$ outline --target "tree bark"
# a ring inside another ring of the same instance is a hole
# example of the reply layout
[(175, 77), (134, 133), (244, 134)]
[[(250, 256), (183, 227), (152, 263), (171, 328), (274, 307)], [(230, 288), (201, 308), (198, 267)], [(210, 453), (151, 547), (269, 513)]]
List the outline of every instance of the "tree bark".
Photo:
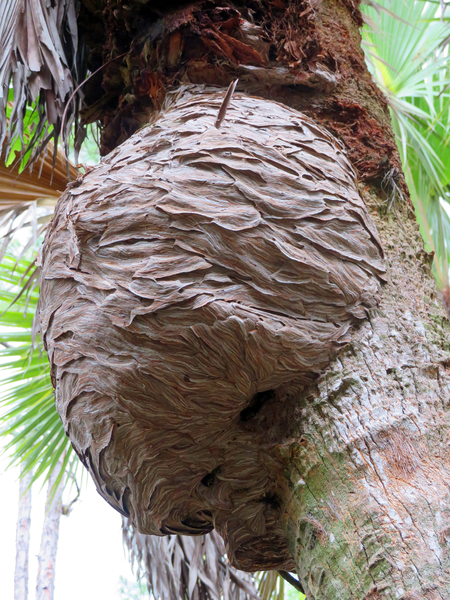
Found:
[(19, 483), (18, 516), (16, 530), (16, 552), (14, 582), (14, 600), (27, 600), (28, 594), (28, 573), (30, 532), (31, 520), (31, 499), (32, 495), (31, 488), (32, 471), (21, 475)]
[[(297, 438), (289, 447), (290, 457), (289, 488), (285, 517), (286, 528), (300, 578), (308, 597), (316, 600), (443, 599), (450, 598), (450, 513), (449, 430), (450, 370), (448, 337), (449, 325), (439, 301), (418, 230), (404, 206), (401, 215), (391, 213), (378, 220), (378, 228), (385, 246), (388, 278), (379, 309), (373, 311), (356, 336), (308, 391), (297, 399)], [(378, 203), (366, 190), (366, 201)]]
[(54, 486), (61, 469), (56, 467), (51, 474), (48, 485), (47, 499), (45, 509), (45, 515), (42, 532), (40, 548), (38, 559), (38, 569), (36, 589), (36, 600), (53, 600), (55, 580), (55, 568), (59, 534), (60, 519), (63, 511), (62, 496), (64, 485), (64, 476), (54, 491)]

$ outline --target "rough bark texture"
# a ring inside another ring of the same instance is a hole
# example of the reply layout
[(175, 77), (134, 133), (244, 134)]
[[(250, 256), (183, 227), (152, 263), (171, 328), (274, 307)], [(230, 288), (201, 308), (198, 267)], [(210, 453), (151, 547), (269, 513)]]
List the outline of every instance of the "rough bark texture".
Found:
[(449, 467), (450, 427), (449, 403), (450, 397), (449, 326), (429, 272), (429, 259), (424, 252), (418, 229), (404, 213), (401, 224), (391, 215), (378, 223), (386, 255), (387, 281), (379, 308), (373, 310), (354, 338), (307, 392), (298, 396), (295, 412), (296, 432), (285, 448), (292, 461), (289, 473), (290, 487), (287, 493), (286, 525), (300, 577), (310, 597), (316, 600), (379, 599), (448, 599), (450, 595), (450, 471)]
[(60, 470), (56, 467), (50, 477), (48, 485), (47, 499), (45, 507), (45, 514), (42, 531), (40, 548), (38, 558), (38, 569), (36, 587), (36, 600), (53, 600), (54, 595), (55, 577), (55, 567), (59, 536), (59, 531), (60, 521), (63, 509), (62, 500), (62, 495), (64, 484), (62, 479), (55, 491), (53, 488)]
[(356, 189), (355, 174), (335, 139), (298, 112), (269, 101), (235, 95), (221, 129), (213, 127), (224, 95), (195, 87), (178, 96), (151, 126), (137, 133), (61, 197), (43, 247), (40, 316), (42, 335), (51, 360), (57, 407), (73, 444), (107, 502), (132, 519), (144, 534), (203, 534), (214, 527), (224, 536), (233, 565), (248, 570), (292, 567), (280, 526), (277, 485), (280, 466), (272, 452), (276, 434), (270, 439), (253, 427), (252, 418), (263, 403), (284, 397), (282, 387), (295, 380), (298, 388), (324, 368), (337, 348), (350, 339), (352, 326), (376, 306), (380, 275), (385, 271), (376, 231)]
[(28, 572), (29, 550), (30, 531), (31, 521), (31, 485), (32, 473), (28, 472), (22, 476), (19, 482), (18, 517), (16, 531), (16, 553), (14, 579), (14, 600), (27, 600), (28, 596)]
[(442, 299), (448, 316), (450, 317), (450, 287), (445, 287), (442, 291)]

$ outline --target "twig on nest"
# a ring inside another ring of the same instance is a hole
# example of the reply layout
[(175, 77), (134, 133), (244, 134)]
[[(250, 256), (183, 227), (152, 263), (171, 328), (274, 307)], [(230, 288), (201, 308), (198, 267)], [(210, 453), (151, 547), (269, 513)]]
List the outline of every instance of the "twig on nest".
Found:
[(231, 98), (234, 92), (239, 79), (235, 79), (229, 86), (225, 97), (219, 111), (218, 116), (215, 123), (215, 128), (220, 128), (220, 126), (225, 117)]

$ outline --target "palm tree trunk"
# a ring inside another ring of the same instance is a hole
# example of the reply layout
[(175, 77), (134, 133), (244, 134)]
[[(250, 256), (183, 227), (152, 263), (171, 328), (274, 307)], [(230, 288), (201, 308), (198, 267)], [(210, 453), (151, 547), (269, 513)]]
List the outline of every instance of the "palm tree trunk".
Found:
[(307, 392), (298, 397), (297, 420), (297, 438), (289, 447), (291, 459), (285, 517), (286, 529), (301, 581), (309, 597), (316, 600), (377, 599), (445, 599), (450, 597), (450, 522), (449, 420), (450, 380), (448, 348), (448, 324), (437, 297), (416, 227), (402, 215), (399, 222), (392, 214), (377, 222), (387, 253), (388, 280), (379, 309), (373, 311), (354, 339)]
[(31, 516), (31, 487), (32, 473), (30, 471), (21, 475), (19, 482), (19, 490), (18, 513), (16, 532), (16, 552), (14, 582), (14, 600), (27, 600), (28, 594), (28, 571), (29, 551)]
[(56, 467), (53, 471), (49, 479), (44, 521), (42, 531), (40, 549), (38, 557), (38, 569), (36, 589), (36, 600), (53, 600), (55, 580), (55, 569), (59, 535), (60, 519), (63, 511), (62, 496), (64, 485), (64, 476), (54, 490), (55, 483), (60, 472), (60, 468)]

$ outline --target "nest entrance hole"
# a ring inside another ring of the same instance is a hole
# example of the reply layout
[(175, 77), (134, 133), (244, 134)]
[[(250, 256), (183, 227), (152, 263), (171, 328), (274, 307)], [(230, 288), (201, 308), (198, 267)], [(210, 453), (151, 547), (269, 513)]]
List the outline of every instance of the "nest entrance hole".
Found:
[(215, 480), (216, 476), (220, 470), (220, 466), (218, 467), (217, 467), (212, 471), (203, 477), (201, 481), (202, 484), (207, 487), (211, 487), (213, 484)]
[(274, 399), (276, 395), (275, 390), (272, 389), (261, 392), (256, 393), (251, 400), (249, 404), (246, 408), (241, 411), (240, 415), (240, 419), (243, 423), (249, 421), (256, 416), (256, 415), (262, 408), (267, 402)]

